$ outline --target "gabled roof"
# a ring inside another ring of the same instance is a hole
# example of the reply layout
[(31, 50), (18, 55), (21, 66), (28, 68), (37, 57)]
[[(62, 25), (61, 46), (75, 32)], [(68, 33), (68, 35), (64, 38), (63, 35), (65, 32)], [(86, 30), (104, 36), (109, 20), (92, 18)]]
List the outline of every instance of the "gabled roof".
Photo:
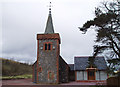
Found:
[[(89, 57), (75, 57), (74, 60), (75, 64), (74, 65), (74, 69), (77, 70), (86, 70), (86, 69), (89, 65), (89, 60), (88, 62)], [(106, 70), (107, 69), (107, 65), (105, 60), (104, 57), (95, 57), (94, 63), (96, 66), (98, 70)]]

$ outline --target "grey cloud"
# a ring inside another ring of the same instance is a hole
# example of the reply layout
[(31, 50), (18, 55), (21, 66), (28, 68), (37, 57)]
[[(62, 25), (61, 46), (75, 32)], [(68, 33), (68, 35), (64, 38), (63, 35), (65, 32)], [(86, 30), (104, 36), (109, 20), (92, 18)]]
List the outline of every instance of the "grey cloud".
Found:
[[(2, 33), (3, 47), (3, 57), (10, 58), (14, 57), (15, 59), (21, 61), (35, 61), (36, 59), (37, 52), (36, 39), (36, 34), (39, 33), (43, 33), (45, 28), (46, 20), (47, 22), (48, 13), (48, 9), (47, 4), (48, 6), (48, 1), (44, 2), (45, 1), (40, 1), (37, 3), (30, 3), (24, 2), (26, 3), (19, 2), (21, 3), (15, 2), (7, 2), (3, 3), (2, 7), (3, 11), (2, 16), (3, 14), (3, 19), (2, 24), (3, 28)], [(93, 18), (94, 16), (92, 13), (93, 9), (99, 1), (95, 1), (95, 3), (90, 2), (86, 4), (85, 5), (81, 5), (81, 1), (82, 3), (86, 3), (88, 1), (86, 0), (76, 1), (78, 2), (73, 1), (71, 1), (75, 3), (72, 3), (68, 1), (53, 1), (52, 15), (55, 32), (59, 33), (61, 37), (61, 43), (62, 41), (61, 48), (61, 54), (65, 60), (69, 63), (73, 63), (73, 57), (76, 55), (91, 55), (92, 53), (92, 47), (94, 43), (94, 38), (93, 32), (91, 32), (86, 35), (82, 35), (82, 34), (77, 27), (82, 26), (83, 23), (88, 20)], [(85, 12), (84, 10), (85, 8)]]

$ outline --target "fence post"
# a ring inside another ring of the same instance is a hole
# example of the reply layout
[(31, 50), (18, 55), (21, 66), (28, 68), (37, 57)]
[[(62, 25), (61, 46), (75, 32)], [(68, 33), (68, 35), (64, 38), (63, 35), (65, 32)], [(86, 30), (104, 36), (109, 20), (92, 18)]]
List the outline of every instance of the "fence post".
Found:
[(118, 78), (118, 87), (120, 87), (120, 75)]

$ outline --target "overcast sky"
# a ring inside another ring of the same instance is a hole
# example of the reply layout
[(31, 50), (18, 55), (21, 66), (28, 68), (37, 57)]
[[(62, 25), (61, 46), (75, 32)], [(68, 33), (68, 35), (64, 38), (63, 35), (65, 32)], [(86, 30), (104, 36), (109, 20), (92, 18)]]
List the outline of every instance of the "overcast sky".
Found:
[(36, 58), (37, 52), (37, 43), (36, 36), (38, 33), (40, 34), (44, 33), (47, 19), (48, 17), (48, 10), (49, 2), (51, 1), (52, 3), (52, 15), (54, 28), (56, 33), (59, 33), (61, 38), (60, 53), (61, 55), (67, 63), (73, 63), (74, 61), (74, 57), (77, 56), (88, 56), (92, 55), (93, 51), (93, 47), (95, 38), (95, 34), (94, 30), (91, 30), (86, 33), (88, 34), (83, 34), (79, 31), (78, 27), (82, 27), (82, 26), (86, 21), (94, 18), (94, 13), (95, 7), (97, 7), (103, 0), (4, 0), (0, 5), (2, 7), (2, 11), (0, 11), (1, 14), (2, 12), (2, 47), (0, 42), (0, 49), (2, 49), (2, 55), (0, 55), (4, 58), (8, 58), (13, 59), (19, 61), (33, 62), (36, 61), (37, 57)]

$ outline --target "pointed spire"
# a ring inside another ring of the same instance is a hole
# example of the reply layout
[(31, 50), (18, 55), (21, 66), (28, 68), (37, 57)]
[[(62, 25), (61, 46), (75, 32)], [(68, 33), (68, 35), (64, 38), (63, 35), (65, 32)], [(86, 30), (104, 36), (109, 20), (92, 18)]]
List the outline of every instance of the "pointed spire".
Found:
[(45, 34), (49, 34), (54, 33), (54, 29), (52, 21), (51, 8), (51, 3), (50, 1), (49, 9), (49, 13), (47, 22), (45, 32)]

